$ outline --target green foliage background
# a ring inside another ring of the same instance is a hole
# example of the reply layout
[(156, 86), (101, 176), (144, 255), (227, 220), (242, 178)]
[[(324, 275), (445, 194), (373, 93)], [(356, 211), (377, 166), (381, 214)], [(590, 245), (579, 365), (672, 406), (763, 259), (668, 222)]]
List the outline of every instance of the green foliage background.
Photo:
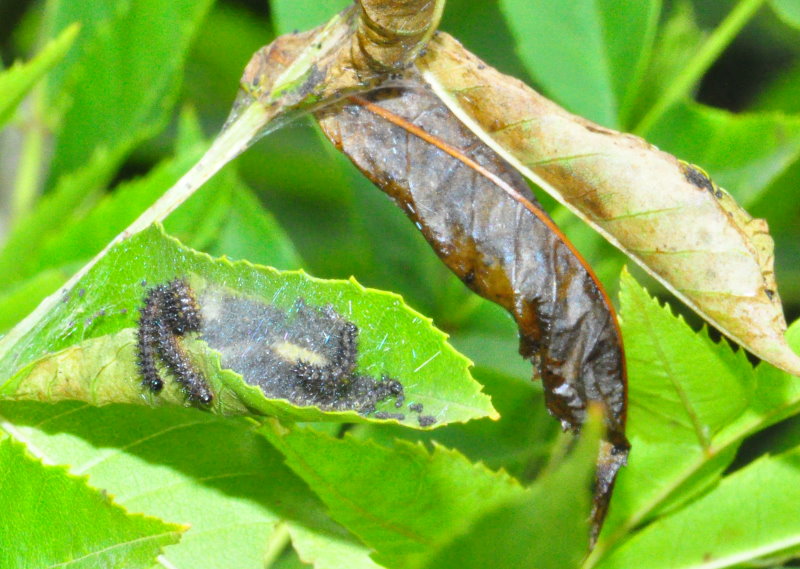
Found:
[[(501, 416), (424, 432), (372, 423), (352, 427), (343, 437), (337, 424), (302, 426), (217, 417), (191, 409), (1, 402), (0, 407), (0, 567), (46, 567), (70, 561), (74, 567), (434, 567), (710, 567), (784, 566), (800, 555), (800, 517), (796, 516), (800, 471), (800, 380), (748, 359), (672, 313), (684, 308), (660, 306), (623, 267), (625, 259), (544, 195), (541, 199), (619, 299), (630, 372), (630, 436), (634, 450), (620, 478), (606, 527), (595, 552), (585, 559), (593, 432), (566, 458), (567, 439), (544, 410), (540, 386), (530, 381), (530, 368), (517, 356), (514, 325), (502, 311), (470, 294), (441, 264), (406, 218), (325, 142), (310, 122), (302, 121), (264, 139), (230, 165), (166, 221), (166, 231), (197, 250), (329, 278), (356, 276), (363, 285), (399, 292), (409, 304), (451, 335), (451, 342), (477, 364), (473, 371)], [(5, 3), (1, 7), (3, 62), (40, 55), (30, 64), (0, 72), (0, 330), (6, 332), (134, 219), (200, 157), (228, 114), (242, 69), (252, 53), (278, 35), (318, 24), (349, 2), (342, 0), (272, 0), (268, 6), (218, 0)], [(790, 322), (800, 314), (800, 20), (794, 0), (637, 1), (449, 0), (442, 27), (495, 67), (525, 80), (570, 110), (608, 126), (644, 135), (654, 144), (704, 168), (754, 214), (768, 219), (777, 247), (776, 271)], [(722, 48), (736, 37), (708, 73), (691, 66), (701, 46)], [(661, 103), (678, 85), (704, 75), (699, 87), (666, 107)], [(740, 12), (747, 27), (726, 29), (732, 9)], [(792, 327), (789, 341), (800, 350), (800, 326)], [(661, 290), (635, 273), (656, 294)]]

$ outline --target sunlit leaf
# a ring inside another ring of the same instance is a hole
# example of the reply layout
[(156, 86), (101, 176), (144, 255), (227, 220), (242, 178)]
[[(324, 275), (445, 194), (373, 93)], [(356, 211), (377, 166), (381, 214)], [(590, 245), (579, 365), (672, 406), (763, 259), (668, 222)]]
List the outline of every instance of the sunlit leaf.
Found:
[[(733, 354), (729, 347), (712, 343), (705, 334), (694, 335), (687, 325), (647, 296), (646, 292), (629, 276), (624, 276), (622, 291), (623, 308), (621, 313), (628, 351), (636, 356), (631, 360), (631, 442), (638, 451), (631, 455), (628, 466), (622, 470), (607, 523), (589, 564), (592, 568), (611, 551), (630, 538), (638, 527), (668, 513), (681, 512), (680, 508), (717, 485), (746, 438), (800, 411), (800, 385), (796, 378), (766, 363), (759, 365), (753, 374), (743, 354)], [(800, 346), (800, 325), (799, 321), (789, 328), (787, 337), (794, 348)], [(689, 365), (693, 358), (702, 354), (705, 361)], [(742, 494), (741, 503), (750, 499)]]
[(742, 567), (744, 563), (780, 553), (800, 545), (800, 522), (795, 509), (785, 507), (800, 500), (800, 451), (795, 449), (775, 457), (765, 456), (723, 480), (719, 486), (675, 515), (663, 518), (636, 535), (599, 565), (598, 569), (627, 568), (645, 563), (653, 569), (710, 568)]
[[(217, 417), (189, 409), (161, 408), (143, 415), (139, 407), (120, 405), (98, 408), (78, 403), (43, 404), (1, 402), (0, 413), (18, 437), (52, 463), (69, 465), (70, 472), (87, 477), (92, 486), (114, 496), (115, 501), (130, 510), (188, 526), (179, 543), (165, 548), (162, 559), (168, 565), (206, 569), (234, 566), (240, 569), (263, 569), (269, 555), (276, 556), (287, 540), (281, 524), (296, 524), (308, 528), (310, 538), (340, 540), (344, 546), (353, 539), (325, 516), (322, 504), (282, 462), (282, 456), (259, 436), (246, 421)], [(108, 528), (99, 518), (80, 523), (77, 510), (66, 508), (56, 510), (57, 518), (70, 525), (61, 535), (91, 530), (107, 535)], [(50, 532), (47, 522), (24, 530)], [(86, 567), (111, 567), (112, 563), (98, 563)], [(21, 499), (2, 492), (11, 499)]]
[(0, 506), (3, 510), (3, 522), (0, 526), (0, 566), (22, 568), (69, 566), (78, 568), (113, 567), (149, 568), (164, 547), (178, 542), (186, 528), (141, 515), (129, 514), (105, 494), (87, 485), (85, 480), (69, 475), (64, 468), (45, 465), (35, 459), (18, 443), (8, 437), (0, 443)]
[(344, 536), (321, 532), (296, 523), (288, 524), (288, 531), (291, 537), (292, 544), (300, 559), (312, 565), (316, 569), (340, 569), (344, 567), (351, 569), (382, 569), (370, 557), (368, 548)]
[(661, 307), (626, 271), (622, 274), (620, 295), (622, 327), (628, 353), (630, 411), (629, 420), (630, 437), (637, 450), (631, 457), (617, 484), (607, 529), (611, 539), (620, 537), (615, 531), (621, 526), (627, 529), (698, 493), (717, 481), (734, 456), (738, 444), (732, 444), (730, 448), (718, 449), (716, 445), (720, 431), (745, 413), (755, 396), (755, 373), (742, 352), (735, 354), (724, 341), (718, 344), (711, 341), (705, 332), (694, 333), (682, 319), (673, 315), (668, 307)]

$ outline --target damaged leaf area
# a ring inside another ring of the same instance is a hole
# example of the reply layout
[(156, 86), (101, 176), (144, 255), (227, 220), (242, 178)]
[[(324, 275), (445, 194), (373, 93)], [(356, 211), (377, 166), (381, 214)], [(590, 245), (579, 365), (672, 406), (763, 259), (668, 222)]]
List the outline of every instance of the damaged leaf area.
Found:
[(602, 448), (599, 463), (599, 485), (595, 516), (599, 525), (616, 472), (624, 462), (629, 444), (625, 437), (626, 389), (622, 341), (611, 303), (590, 268), (538, 204), (519, 173), (470, 132), (424, 84), (408, 78), (402, 89), (385, 89), (319, 112), (317, 116), (326, 135), (377, 185), (405, 211), (447, 266), (476, 293), (503, 306), (513, 315), (520, 329), (520, 353), (533, 364), (536, 377), (542, 377), (548, 409), (570, 430), (580, 429), (591, 402), (600, 402), (607, 411), (607, 443)]
[(640, 138), (607, 129), (567, 112), (516, 79), (503, 75), (479, 60), (449, 35), (438, 33), (417, 65), (426, 81), (463, 122), (526, 176), (553, 195), (654, 276), (694, 310), (735, 341), (763, 359), (795, 375), (800, 375), (800, 357), (790, 349), (784, 337), (786, 325), (773, 271), (773, 243), (764, 220), (751, 218), (727, 193), (711, 181), (703, 171), (653, 147)]
[(321, 281), (296, 270), (287, 272), (209, 257), (187, 249), (154, 227), (129, 239), (111, 250), (73, 289), (62, 291), (62, 302), (42, 321), (38, 330), (9, 348), (0, 368), (10, 371), (0, 389), (3, 399), (40, 401), (81, 400), (93, 404), (190, 405), (219, 414), (271, 415), (302, 421), (393, 421), (418, 429), (497, 414), (467, 370), (469, 362), (445, 342), (446, 336), (431, 326), (430, 321), (404, 305), (398, 295), (365, 289), (353, 281)]

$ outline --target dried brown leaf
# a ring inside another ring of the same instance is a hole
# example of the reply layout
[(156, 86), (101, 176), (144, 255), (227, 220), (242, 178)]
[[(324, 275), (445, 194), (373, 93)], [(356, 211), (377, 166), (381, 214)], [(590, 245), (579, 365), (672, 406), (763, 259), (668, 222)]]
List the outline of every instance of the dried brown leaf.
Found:
[(785, 339), (786, 326), (773, 272), (773, 243), (764, 220), (752, 218), (698, 168), (685, 163), (634, 136), (607, 129), (566, 111), (517, 80), (502, 74), (480, 61), (450, 36), (438, 32), (417, 64), (425, 80), (467, 126), (525, 175), (553, 195), (653, 275), (696, 312), (735, 341), (773, 365), (800, 376), (800, 358), (789, 347)]
[(599, 463), (599, 481), (596, 508), (597, 527), (602, 519), (616, 472), (625, 460), (629, 446), (624, 433), (626, 405), (624, 360), (620, 334), (611, 304), (595, 275), (536, 201), (521, 175), (459, 122), (435, 94), (419, 83), (394, 90), (384, 90), (320, 111), (317, 116), (325, 133), (361, 170), (408, 214), (441, 258), (474, 291), (508, 309), (519, 325), (521, 354), (532, 362), (538, 376), (542, 377), (548, 409), (568, 428), (575, 430), (585, 421), (588, 404), (599, 401), (607, 410), (608, 443), (603, 446)]

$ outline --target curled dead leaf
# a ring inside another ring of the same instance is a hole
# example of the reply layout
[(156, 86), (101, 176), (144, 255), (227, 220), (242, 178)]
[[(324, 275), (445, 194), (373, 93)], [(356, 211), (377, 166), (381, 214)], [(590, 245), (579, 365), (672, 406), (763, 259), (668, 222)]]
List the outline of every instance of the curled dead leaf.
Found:
[(789, 348), (784, 336), (786, 325), (773, 271), (773, 243), (764, 220), (754, 219), (735, 203), (729, 194), (714, 184), (703, 171), (655, 148), (640, 138), (613, 131), (571, 114), (516, 79), (504, 75), (479, 60), (452, 37), (440, 32), (431, 40), (426, 54), (416, 64), (434, 91), (472, 131), (526, 176), (563, 203), (639, 264), (700, 315), (726, 335), (766, 361), (793, 374), (800, 375), (800, 357)]
[(595, 505), (595, 530), (601, 523), (618, 468), (625, 462), (629, 445), (625, 437), (626, 391), (622, 341), (612, 305), (593, 272), (535, 200), (523, 178), (513, 168), (458, 121), (437, 96), (418, 81), (400, 89), (382, 90), (317, 112), (323, 131), (362, 171), (406, 212), (447, 266), (475, 292), (509, 310), (519, 326), (521, 355), (530, 360), (544, 385), (547, 407), (566, 427), (576, 431), (584, 422), (589, 404), (600, 402), (607, 411), (608, 444), (603, 445), (598, 463), (598, 490)]

